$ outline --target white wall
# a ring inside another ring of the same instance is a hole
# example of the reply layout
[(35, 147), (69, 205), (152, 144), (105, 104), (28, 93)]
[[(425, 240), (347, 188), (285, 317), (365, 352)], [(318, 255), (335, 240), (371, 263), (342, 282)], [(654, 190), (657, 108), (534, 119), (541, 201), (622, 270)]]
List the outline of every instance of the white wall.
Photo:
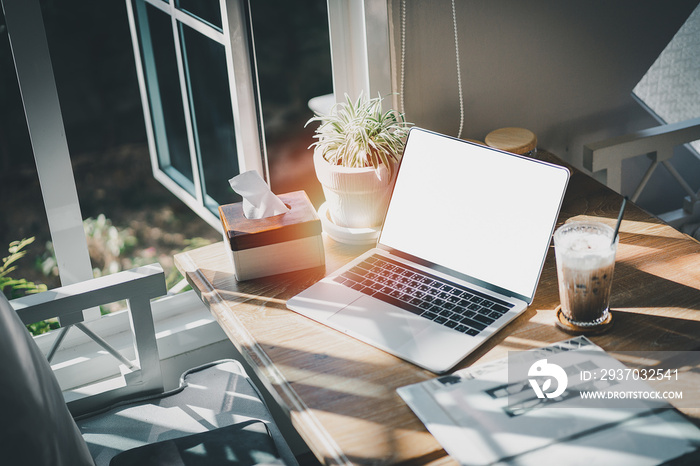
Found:
[[(696, 6), (699, 0), (576, 0), (455, 0), (465, 111), (465, 127), (462, 137), (482, 140), (489, 131), (503, 126), (523, 126), (538, 134), (539, 146), (580, 166), (582, 145), (658, 124), (632, 98), (631, 91)], [(426, 128), (456, 136), (459, 126), (459, 105), (451, 0), (406, 0), (405, 110), (409, 121)], [(400, 89), (401, 0), (388, 0), (392, 19), (394, 48), (394, 87)]]

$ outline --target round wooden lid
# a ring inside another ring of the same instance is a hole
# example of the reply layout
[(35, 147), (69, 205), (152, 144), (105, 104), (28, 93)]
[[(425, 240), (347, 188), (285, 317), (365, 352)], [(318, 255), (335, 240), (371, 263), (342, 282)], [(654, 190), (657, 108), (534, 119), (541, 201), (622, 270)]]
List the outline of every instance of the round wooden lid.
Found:
[(537, 145), (537, 139), (535, 134), (529, 130), (523, 128), (511, 127), (497, 129), (491, 132), (486, 136), (485, 141), (487, 145), (498, 149), (517, 154), (525, 154), (535, 149)]

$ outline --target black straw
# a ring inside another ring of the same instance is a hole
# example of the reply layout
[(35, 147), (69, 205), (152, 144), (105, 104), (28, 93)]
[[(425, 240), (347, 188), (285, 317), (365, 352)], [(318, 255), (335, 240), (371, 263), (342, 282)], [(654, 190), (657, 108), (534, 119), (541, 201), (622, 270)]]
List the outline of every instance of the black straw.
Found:
[(617, 222), (612, 240), (611, 245), (614, 244), (619, 232), (625, 208), (628, 198), (629, 197), (625, 196), (622, 202), (617, 220)]

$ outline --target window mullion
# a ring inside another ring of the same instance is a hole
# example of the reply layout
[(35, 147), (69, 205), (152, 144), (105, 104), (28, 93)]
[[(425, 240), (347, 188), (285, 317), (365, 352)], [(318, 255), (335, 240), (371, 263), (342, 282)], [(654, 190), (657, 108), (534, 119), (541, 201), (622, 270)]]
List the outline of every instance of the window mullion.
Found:
[[(151, 164), (154, 169), (159, 166), (159, 155), (163, 164), (170, 165), (170, 157), (162, 109), (160, 92), (157, 83), (157, 73), (149, 25), (147, 19), (146, 2), (134, 2), (135, 7), (138, 11), (138, 15), (133, 9), (131, 0), (126, 0), (128, 15), (132, 37), (140, 36), (140, 48), (138, 41), (134, 41), (133, 45), (135, 57), (135, 63), (141, 96), (142, 105), (150, 110), (144, 112)], [(138, 22), (139, 35), (136, 31), (137, 25), (135, 20), (136, 16), (143, 19)], [(151, 75), (151, 80), (145, 77)], [(151, 116), (156, 111), (158, 115)]]
[(178, 71), (184, 114), (185, 124), (193, 176), (194, 189), (196, 201), (199, 206), (204, 206), (204, 199), (199, 157), (199, 151), (196, 137), (194, 129), (194, 117), (190, 100), (191, 94), (189, 83), (186, 70), (185, 59), (183, 52), (183, 42), (179, 25), (175, 13), (175, 6), (171, 2), (171, 18), (173, 30), (173, 37), (176, 54), (176, 60)]
[(143, 0), (146, 2), (175, 18), (180, 22), (190, 27), (198, 32), (219, 43), (224, 44), (225, 42), (225, 37), (222, 31), (217, 28), (217, 27), (205, 22), (202, 20), (194, 17), (188, 13), (177, 9), (173, 2), (167, 4), (162, 1), (164, 0)]
[(225, 38), (222, 32), (215, 27), (194, 18), (189, 14), (179, 10), (175, 10), (173, 16), (181, 23), (191, 28), (212, 40), (221, 44), (225, 44)]

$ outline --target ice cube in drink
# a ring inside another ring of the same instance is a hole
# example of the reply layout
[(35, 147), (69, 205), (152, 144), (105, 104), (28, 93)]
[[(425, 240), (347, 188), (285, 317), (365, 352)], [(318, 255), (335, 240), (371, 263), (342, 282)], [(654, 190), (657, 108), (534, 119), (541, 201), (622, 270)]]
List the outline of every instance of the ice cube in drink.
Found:
[(613, 229), (602, 223), (592, 223), (573, 222), (564, 225), (557, 230), (554, 237), (558, 279), (562, 313), (569, 322), (575, 325), (584, 327), (598, 325), (608, 318), (610, 294), (615, 262), (617, 238), (613, 244)]

